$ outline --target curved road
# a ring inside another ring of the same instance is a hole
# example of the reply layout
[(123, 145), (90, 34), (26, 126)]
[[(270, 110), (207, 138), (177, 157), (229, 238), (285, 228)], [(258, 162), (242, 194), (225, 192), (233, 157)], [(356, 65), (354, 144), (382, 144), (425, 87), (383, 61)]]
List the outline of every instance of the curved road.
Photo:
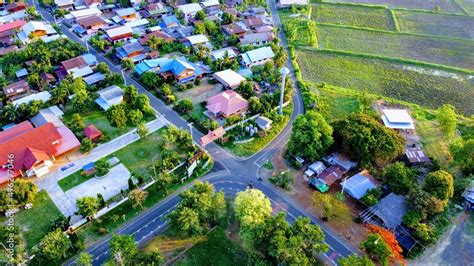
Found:
[[(287, 219), (291, 222), (297, 217), (302, 216), (310, 218), (312, 222), (319, 225), (325, 233), (326, 237), (325, 241), (330, 247), (330, 251), (322, 255), (322, 259), (334, 264), (338, 257), (345, 257), (353, 253), (359, 252), (312, 214), (306, 212), (299, 204), (288, 197), (266, 181), (258, 181), (258, 171), (265, 161), (269, 159), (285, 145), (289, 138), (292, 124), (297, 115), (304, 113), (302, 98), (297, 86), (294, 70), (291, 60), (289, 58), (286, 64), (290, 71), (289, 77), (293, 81), (296, 92), (293, 98), (293, 113), (289, 123), (276, 138), (259, 152), (252, 156), (244, 159), (236, 158), (228, 152), (215, 144), (211, 144), (206, 147), (208, 153), (214, 158), (215, 166), (213, 170), (200, 180), (208, 181), (215, 186), (216, 190), (223, 190), (227, 196), (233, 196), (239, 191), (245, 190), (251, 182), (255, 188), (262, 190), (272, 203), (274, 209), (287, 212)], [(158, 204), (139, 215), (114, 232), (121, 234), (132, 234), (139, 244), (144, 244), (166, 228), (165, 215), (174, 209), (179, 200), (179, 192), (192, 186), (191, 183)], [(130, 77), (126, 76), (125, 80), (127, 84), (132, 84), (142, 93), (149, 97), (151, 106), (169, 122), (177, 127), (188, 129), (188, 123), (163, 102)], [(94, 265), (99, 265), (108, 259), (109, 242), (111, 233), (85, 250), (93, 256)], [(88, 51), (95, 55), (100, 62), (105, 62), (111, 70), (120, 73), (121, 69), (90, 46)], [(269, 5), (275, 27), (281, 29), (281, 24), (274, 1), (269, 0)], [(68, 38), (85, 46), (85, 42), (61, 24), (61, 29)], [(38, 5), (36, 10), (48, 21), (53, 23), (54, 19), (48, 11)], [(204, 134), (193, 128), (193, 139), (197, 143)], [(287, 50), (287, 42), (283, 32), (279, 31), (279, 36), (283, 45)], [(74, 264), (75, 257), (65, 264)], [(31, 6), (34, 0), (27, 0)]]

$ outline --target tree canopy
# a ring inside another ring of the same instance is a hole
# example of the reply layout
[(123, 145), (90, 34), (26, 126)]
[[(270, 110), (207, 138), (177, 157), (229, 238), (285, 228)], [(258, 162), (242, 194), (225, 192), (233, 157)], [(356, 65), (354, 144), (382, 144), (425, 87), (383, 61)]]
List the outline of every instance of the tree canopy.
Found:
[(453, 106), (449, 104), (445, 104), (439, 108), (437, 112), (436, 116), (440, 124), (440, 126), (444, 133), (446, 138), (451, 138), (454, 136), (457, 124), (457, 119), (454, 106)]
[(332, 138), (333, 131), (332, 127), (327, 123), (322, 115), (314, 111), (310, 111), (303, 115), (298, 115), (294, 123), (293, 122), (292, 133), (288, 146), (288, 153), (294, 156), (298, 156), (312, 160), (316, 160), (323, 156), (325, 151), (332, 145), (333, 141), (333, 136)]
[(53, 261), (57, 261), (65, 257), (70, 246), (71, 242), (67, 236), (63, 232), (60, 228), (55, 229), (57, 230), (51, 232), (44, 236), (40, 242), (40, 251), (42, 256), (47, 260)]
[(454, 181), (453, 176), (449, 173), (443, 170), (440, 170), (435, 172), (431, 172), (426, 175), (425, 180), (423, 186), (423, 190), (427, 192), (431, 195), (439, 199), (439, 200), (446, 201), (452, 197), (454, 192)]
[(120, 258), (122, 265), (129, 265), (132, 260), (134, 259), (138, 252), (138, 248), (132, 235), (117, 235), (117, 234), (112, 236), (112, 238), (110, 241), (110, 249), (111, 253), (116, 260)]
[(384, 168), (382, 175), (386, 184), (387, 184), (390, 190), (395, 193), (401, 195), (405, 195), (412, 191), (416, 185), (415, 181), (417, 177), (416, 176), (416, 172), (414, 169), (407, 167), (404, 163), (400, 162), (396, 162), (389, 165)]
[(342, 149), (351, 154), (354, 158), (362, 160), (363, 163), (373, 162), (378, 163), (387, 163), (403, 153), (406, 142), (402, 136), (395, 131), (384, 126), (374, 118), (365, 114), (355, 114), (344, 120), (339, 121), (334, 124), (334, 132), (336, 143), (340, 143)]
[(78, 213), (81, 215), (85, 216), (85, 217), (94, 215), (98, 210), (99, 208), (99, 203), (96, 197), (91, 197), (85, 196), (87, 197), (83, 197), (76, 200), (76, 204), (78, 209)]

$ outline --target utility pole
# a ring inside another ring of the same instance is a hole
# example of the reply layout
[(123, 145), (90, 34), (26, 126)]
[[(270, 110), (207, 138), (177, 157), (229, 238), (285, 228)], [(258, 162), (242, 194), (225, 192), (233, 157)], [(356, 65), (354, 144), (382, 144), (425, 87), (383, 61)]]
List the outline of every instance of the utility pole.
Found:
[(286, 77), (289, 72), (289, 70), (287, 67), (283, 66), (280, 70), (280, 72), (282, 76), (282, 83), (281, 88), (280, 103), (279, 114), (282, 115), (283, 113), (283, 103), (284, 97), (285, 81)]

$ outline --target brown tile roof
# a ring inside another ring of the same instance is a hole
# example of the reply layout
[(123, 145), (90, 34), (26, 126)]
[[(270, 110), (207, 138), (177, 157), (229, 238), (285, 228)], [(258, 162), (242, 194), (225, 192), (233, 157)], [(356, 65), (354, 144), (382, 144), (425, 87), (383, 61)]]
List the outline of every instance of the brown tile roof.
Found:
[(246, 29), (242, 28), (239, 24), (235, 23), (231, 23), (233, 24), (223, 25), (222, 27), (224, 30), (228, 35), (237, 34), (241, 34), (246, 32)]
[(87, 17), (80, 19), (77, 20), (77, 23), (82, 26), (82, 27), (87, 29), (87, 28), (95, 25), (100, 23), (101, 24), (106, 24), (106, 22), (99, 16), (89, 16), (91, 17)]
[(173, 37), (166, 33), (161, 31), (156, 31), (147, 34), (143, 36), (139, 39), (139, 43), (142, 45), (147, 45), (148, 40), (153, 36), (164, 39), (167, 41), (173, 41), (174, 39)]
[(64, 61), (61, 63), (65, 69), (66, 70), (70, 70), (75, 68), (79, 68), (86, 67), (87, 65), (86, 61), (84, 60), (82, 56), (80, 56)]
[(21, 80), (16, 82), (15, 82), (4, 87), (3, 88), (3, 92), (6, 97), (10, 97), (18, 94), (25, 93), (27, 92), (29, 88), (28, 84), (25, 80)]

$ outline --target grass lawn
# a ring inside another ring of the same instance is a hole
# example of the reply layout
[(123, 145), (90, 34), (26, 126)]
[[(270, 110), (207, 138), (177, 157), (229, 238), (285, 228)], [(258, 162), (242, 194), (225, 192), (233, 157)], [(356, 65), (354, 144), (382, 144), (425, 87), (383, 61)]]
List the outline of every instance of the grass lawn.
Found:
[(370, 54), (382, 56), (422, 61), (437, 64), (473, 70), (474, 68), (474, 42), (470, 40), (454, 39), (449, 39), (442, 37), (435, 37), (371, 30), (351, 28), (346, 26), (317, 24), (317, 28), (319, 47), (327, 49), (348, 51), (355, 53)]
[(54, 5), (54, 1), (52, 0), (40, 0), (40, 2), (41, 4), (46, 6), (47, 5)]
[(313, 4), (312, 19), (318, 22), (334, 24), (339, 24), (359, 27), (368, 28), (391, 31), (394, 31), (394, 26), (387, 9), (383, 7), (374, 7), (351, 5), (347, 5), (324, 3)]
[(81, 175), (82, 170), (78, 170), (78, 171), (58, 181), (58, 184), (64, 192), (80, 184), (85, 182), (90, 179), (94, 177), (94, 175), (84, 176), (86, 175)]
[(301, 49), (297, 51), (297, 61), (300, 67), (304, 79), (314, 83), (322, 82), (339, 87), (361, 90), (367, 90), (368, 92), (404, 101), (410, 101), (434, 109), (445, 103), (453, 104), (459, 113), (469, 116), (474, 114), (474, 106), (472, 102), (474, 91), (468, 75), (462, 74), (455, 74), (419, 66), (397, 63), (381, 59), (374, 59), (348, 55), (344, 55), (328, 51)]
[(469, 39), (474, 39), (474, 17), (448, 14), (436, 13), (421, 12), (406, 10), (396, 10), (395, 12), (401, 31), (405, 32), (432, 35), (436, 35)]
[[(112, 139), (117, 137), (131, 130), (133, 127), (127, 127), (123, 129), (120, 129), (116, 127), (113, 127), (107, 119), (105, 111), (95, 110), (85, 113), (80, 113), (83, 119), (85, 127), (86, 126), (93, 124), (101, 131)], [(72, 114), (65, 114), (63, 118), (66, 123), (70, 118)]]
[(278, 122), (279, 123), (273, 122), (272, 127), (262, 139), (256, 133), (253, 140), (249, 142), (239, 144), (235, 144), (231, 141), (228, 142), (222, 145), (224, 147), (235, 155), (241, 157), (247, 157), (252, 155), (256, 153), (262, 149), (266, 145), (274, 139), (285, 127), (288, 123), (290, 117), (293, 111), (293, 109), (291, 105), (284, 108), (283, 117), (282, 121)]
[[(132, 172), (143, 173), (145, 176), (148, 172), (150, 167), (154, 161), (156, 162), (161, 159), (161, 153), (163, 150), (161, 143), (163, 133), (168, 129), (162, 128), (146, 137), (135, 142), (115, 152), (114, 155)], [(180, 154), (181, 158), (185, 158), (187, 154)]]
[[(86, 246), (96, 241), (102, 237), (98, 232), (99, 228), (105, 228), (107, 233), (109, 233), (121, 226), (127, 221), (135, 217), (144, 211), (142, 210), (133, 208), (131, 203), (127, 201), (92, 223), (89, 224), (77, 231), (79, 237), (84, 239)], [(143, 207), (146, 209), (150, 208), (166, 197), (179, 189), (183, 186), (193, 181), (194, 179), (203, 175), (213, 167), (213, 163), (210, 163), (207, 168), (199, 171), (196, 170), (195, 175), (181, 184), (173, 184), (167, 191), (159, 190), (154, 186), (152, 186), (147, 189), (148, 195), (143, 203)], [(183, 172), (178, 169), (176, 172)]]
[[(52, 201), (46, 191), (42, 189), (36, 196), (31, 209), (21, 211), (15, 214), (14, 220), (15, 222), (15, 226), (19, 227), (23, 238), (26, 242), (26, 249), (31, 251), (31, 248), (39, 243), (43, 236), (50, 232), (53, 221), (61, 215), (60, 211)], [(2, 218), (0, 222), (5, 222), (6, 218)]]
[(325, 87), (319, 89), (320, 96), (324, 99), (324, 106), (325, 112), (322, 112), (325, 117), (327, 121), (331, 123), (335, 121), (347, 118), (351, 114), (358, 112), (360, 103), (358, 95), (354, 92), (350, 92), (341, 90), (338, 90), (334, 88)]
[(247, 261), (246, 258), (246, 253), (242, 250), (243, 249), (227, 237), (225, 229), (221, 227), (218, 227), (207, 235), (207, 240), (197, 244), (188, 250), (185, 254), (185, 258), (177, 263), (176, 265), (187, 265), (191, 266), (198, 265), (245, 265)]

